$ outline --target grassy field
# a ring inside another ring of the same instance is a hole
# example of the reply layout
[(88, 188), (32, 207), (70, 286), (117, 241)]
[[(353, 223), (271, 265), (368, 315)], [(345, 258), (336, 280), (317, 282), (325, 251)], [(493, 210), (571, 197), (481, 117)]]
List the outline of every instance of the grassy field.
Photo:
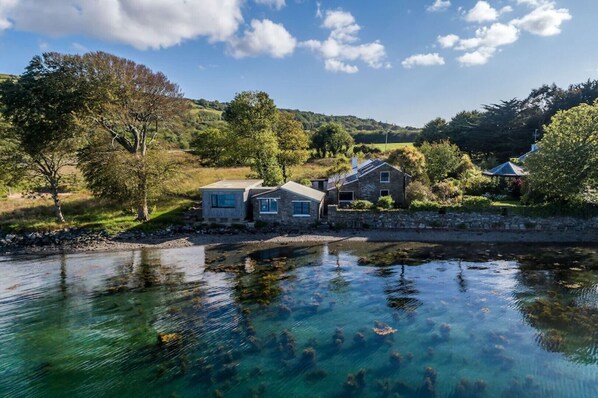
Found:
[[(16, 231), (51, 230), (64, 227), (72, 227), (102, 230), (112, 233), (133, 229), (153, 230), (160, 229), (168, 225), (183, 223), (183, 215), (191, 206), (196, 206), (201, 199), (199, 191), (200, 187), (222, 179), (244, 179), (250, 175), (249, 167), (231, 168), (205, 168), (192, 165), (183, 169), (175, 187), (172, 187), (169, 193), (159, 200), (150, 204), (151, 218), (149, 222), (142, 224), (135, 221), (135, 214), (132, 209), (125, 209), (117, 204), (96, 198), (80, 184), (82, 179), (76, 170), (71, 170), (71, 180), (80, 181), (67, 187), (66, 192), (61, 195), (64, 216), (67, 221), (66, 225), (57, 225), (54, 221), (52, 200), (48, 194), (35, 193), (25, 194), (14, 194), (7, 198), (0, 199), (0, 229), (7, 231)], [(333, 159), (318, 159), (292, 169), (292, 179), (298, 181), (304, 178), (316, 178), (324, 176), (334, 161)]]
[(407, 146), (411, 146), (414, 144), (410, 143), (390, 143), (386, 144), (366, 144), (367, 146), (379, 149), (384, 152), (385, 151), (390, 151), (403, 147)]

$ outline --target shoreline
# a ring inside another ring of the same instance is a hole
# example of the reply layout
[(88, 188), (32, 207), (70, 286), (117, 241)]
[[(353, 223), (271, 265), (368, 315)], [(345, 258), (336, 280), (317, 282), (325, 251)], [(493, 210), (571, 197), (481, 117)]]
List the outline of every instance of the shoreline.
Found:
[(378, 242), (467, 243), (519, 244), (524, 243), (535, 244), (598, 245), (598, 233), (590, 234), (578, 231), (473, 231), (437, 229), (417, 229), (413, 230), (355, 230), (333, 231), (308, 231), (292, 233), (278, 232), (247, 232), (206, 234), (189, 232), (163, 233), (107, 237), (103, 234), (96, 234), (99, 238), (87, 237), (82, 244), (80, 240), (66, 241), (59, 244), (39, 245), (0, 245), (0, 256), (52, 254), (138, 250), (146, 248), (155, 249), (163, 249), (196, 246), (214, 246), (236, 244), (249, 245), (272, 244), (296, 244), (311, 243), (321, 244), (339, 242)]

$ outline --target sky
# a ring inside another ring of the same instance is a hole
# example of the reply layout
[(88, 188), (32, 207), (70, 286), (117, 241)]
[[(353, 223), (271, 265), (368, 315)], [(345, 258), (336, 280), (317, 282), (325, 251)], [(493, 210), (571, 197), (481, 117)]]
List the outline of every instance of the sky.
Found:
[(419, 127), (435, 117), (450, 118), (459, 111), (478, 109), (483, 105), (526, 95), (533, 89), (547, 83), (555, 83), (562, 87), (598, 77), (598, 1), (593, 0), (273, 0), (0, 0), (0, 73), (20, 74), (34, 55), (49, 51), (68, 53), (104, 51), (128, 58), (162, 72), (179, 85), (187, 97), (229, 101), (241, 90), (263, 90), (271, 95), (278, 107), (306, 110), (327, 114), (368, 117), (401, 125)]

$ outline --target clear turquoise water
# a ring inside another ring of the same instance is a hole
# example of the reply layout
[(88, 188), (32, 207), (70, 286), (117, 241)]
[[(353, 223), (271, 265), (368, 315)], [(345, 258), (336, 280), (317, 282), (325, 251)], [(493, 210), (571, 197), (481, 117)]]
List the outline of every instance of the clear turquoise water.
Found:
[[(389, 245), (286, 247), (265, 250), (254, 247), (236, 247), (207, 251), (203, 246), (180, 249), (23, 258), (0, 257), (0, 397), (208, 397), (212, 396), (249, 397), (382, 397), (598, 397), (598, 265), (592, 257), (583, 264), (522, 264), (507, 255), (476, 262), (453, 260), (427, 260), (419, 266), (394, 265), (386, 267), (358, 266), (358, 257), (395, 250)], [(389, 337), (378, 337), (372, 328), (390, 326), (397, 331)], [(170, 334), (173, 342), (159, 344), (159, 333)], [(391, 361), (391, 354), (399, 352), (401, 361)], [(280, 338), (286, 329), (290, 344)]]

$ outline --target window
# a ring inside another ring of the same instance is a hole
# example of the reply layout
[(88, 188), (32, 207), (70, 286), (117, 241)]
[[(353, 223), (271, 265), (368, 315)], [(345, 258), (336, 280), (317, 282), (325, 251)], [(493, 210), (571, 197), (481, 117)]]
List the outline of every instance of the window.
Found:
[(310, 216), (310, 205), (311, 203), (307, 201), (293, 201), (293, 216), (298, 217), (303, 217)]
[(339, 192), (339, 202), (349, 202), (354, 200), (354, 192), (350, 191), (341, 192), (343, 191)]
[(277, 214), (278, 212), (278, 199), (274, 198), (262, 198), (264, 199), (259, 199), (260, 210), (260, 214)]
[(381, 172), (380, 175), (380, 182), (383, 183), (389, 183), (390, 181), (390, 172), (386, 171), (387, 172)]
[(390, 196), (389, 190), (385, 189), (386, 190), (380, 190), (380, 197)]
[(235, 194), (211, 194), (211, 208), (236, 208)]

